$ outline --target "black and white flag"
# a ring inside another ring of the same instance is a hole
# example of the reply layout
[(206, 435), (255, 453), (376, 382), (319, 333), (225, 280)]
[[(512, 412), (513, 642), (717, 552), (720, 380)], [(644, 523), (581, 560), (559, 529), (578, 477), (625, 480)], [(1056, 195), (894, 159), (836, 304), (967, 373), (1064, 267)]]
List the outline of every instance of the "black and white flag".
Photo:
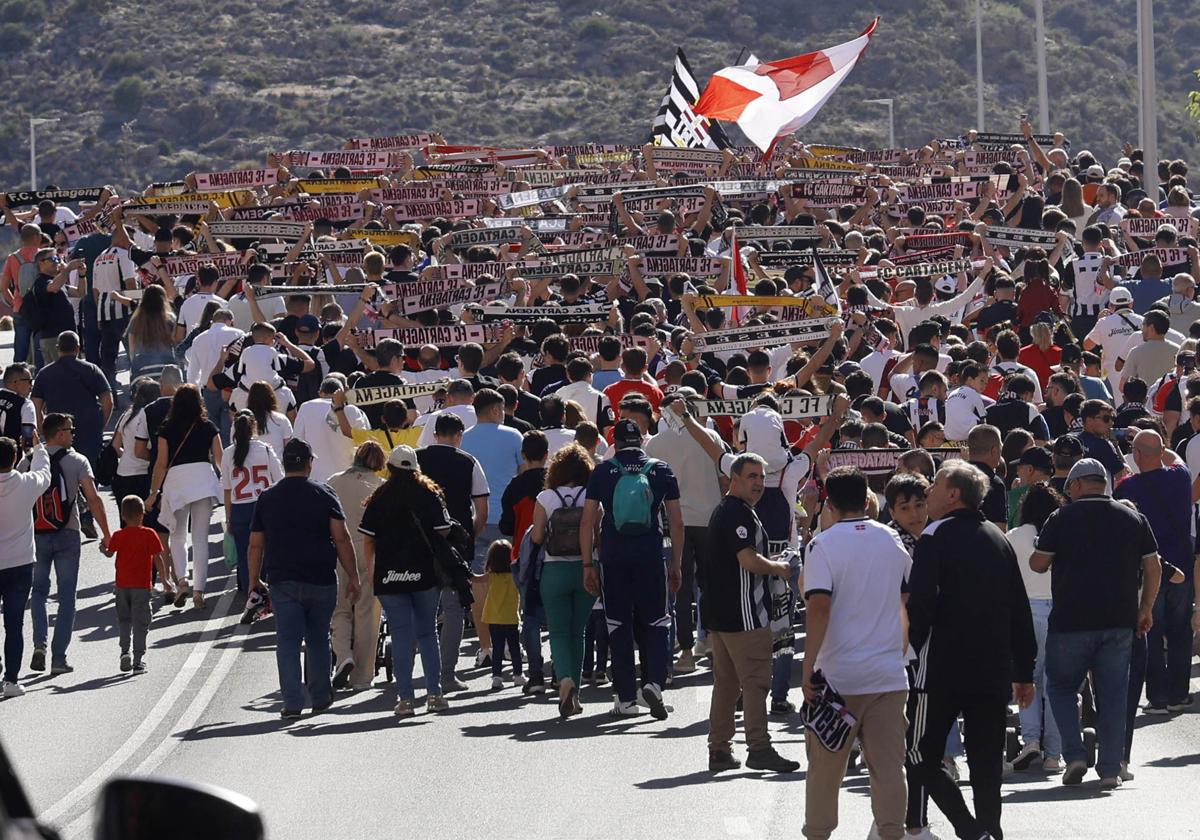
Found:
[(652, 137), (655, 145), (694, 148), (725, 149), (733, 145), (723, 130), (718, 124), (696, 114), (692, 107), (699, 98), (700, 90), (682, 49), (677, 48), (671, 81), (652, 125)]

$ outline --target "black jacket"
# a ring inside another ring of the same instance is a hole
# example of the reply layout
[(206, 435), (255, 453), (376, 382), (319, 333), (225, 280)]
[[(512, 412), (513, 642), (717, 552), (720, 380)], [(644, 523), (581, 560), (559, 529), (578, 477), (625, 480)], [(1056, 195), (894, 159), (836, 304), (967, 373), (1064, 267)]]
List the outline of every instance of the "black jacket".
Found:
[(973, 694), (1009, 693), (1011, 682), (1032, 683), (1037, 645), (1028, 601), (1014, 551), (1001, 531), (975, 511), (959, 510), (930, 524), (917, 542), (909, 585), (910, 642), (919, 655), (914, 689)]

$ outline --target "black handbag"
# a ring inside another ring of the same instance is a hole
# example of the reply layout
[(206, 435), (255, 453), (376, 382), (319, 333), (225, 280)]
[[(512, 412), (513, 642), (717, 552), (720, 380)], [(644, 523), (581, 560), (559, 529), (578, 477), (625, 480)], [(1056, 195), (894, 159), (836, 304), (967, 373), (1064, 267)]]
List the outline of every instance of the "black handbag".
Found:
[(120, 455), (115, 448), (110, 437), (100, 453), (95, 466), (95, 478), (97, 486), (110, 486), (116, 477)]

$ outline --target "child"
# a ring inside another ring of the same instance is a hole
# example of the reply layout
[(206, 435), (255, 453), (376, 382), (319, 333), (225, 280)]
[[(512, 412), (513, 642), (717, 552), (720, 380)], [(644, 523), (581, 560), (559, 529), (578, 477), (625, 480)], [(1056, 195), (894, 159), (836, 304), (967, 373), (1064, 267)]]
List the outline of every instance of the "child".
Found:
[(523, 669), (518, 628), (518, 592), (511, 572), (512, 556), (512, 544), (507, 540), (496, 540), (489, 548), (486, 560), (488, 590), (483, 609), (482, 619), (492, 632), (492, 688), (497, 689), (504, 687), (501, 675), (504, 648), (507, 643), (512, 663), (514, 685), (524, 685), (526, 681), (522, 673)]
[(930, 485), (922, 475), (910, 473), (897, 474), (888, 482), (884, 492), (888, 512), (891, 518), (890, 525), (897, 533), (911, 557), (917, 541), (928, 523), (928, 515), (926, 497)]
[[(164, 550), (160, 538), (154, 529), (143, 526), (144, 510), (143, 500), (134, 494), (122, 498), (120, 510), (124, 526), (113, 534), (107, 542), (100, 545), (102, 551), (108, 558), (116, 554), (115, 592), (121, 652), (119, 669), (123, 672), (143, 673), (147, 670), (144, 660), (147, 635), (151, 614), (152, 573), (156, 559), (160, 558)], [(129, 651), (132, 634), (132, 659)]]

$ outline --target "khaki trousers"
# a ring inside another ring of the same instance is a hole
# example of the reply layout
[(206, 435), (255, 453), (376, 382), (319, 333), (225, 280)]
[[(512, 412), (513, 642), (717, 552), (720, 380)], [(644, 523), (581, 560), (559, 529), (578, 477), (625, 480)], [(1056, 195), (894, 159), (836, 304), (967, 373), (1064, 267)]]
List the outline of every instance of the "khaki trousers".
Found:
[(907, 723), (905, 712), (907, 691), (842, 696), (857, 721), (843, 748), (835, 754), (826, 749), (810, 732), (806, 732), (806, 748), (809, 764), (806, 779), (806, 808), (803, 835), (813, 840), (825, 840), (831, 837), (838, 824), (838, 794), (846, 771), (849, 753), (856, 737), (861, 741), (862, 754), (869, 771), (872, 810), (880, 837), (884, 840), (901, 840), (905, 833), (904, 825), (907, 792), (904, 766)]
[(381, 606), (374, 594), (372, 581), (367, 575), (362, 545), (356, 539), (355, 544), (360, 579), (361, 593), (356, 603), (351, 603), (348, 596), (349, 578), (339, 563), (337, 568), (338, 590), (337, 602), (331, 621), (331, 642), (334, 653), (335, 667), (347, 659), (353, 659), (355, 667), (350, 676), (352, 686), (358, 688), (369, 687), (374, 679), (376, 650), (380, 628)]
[(739, 632), (707, 631), (711, 647), (713, 679), (709, 721), (710, 729), (708, 744), (710, 752), (730, 752), (735, 731), (735, 716), (738, 694), (742, 694), (744, 727), (747, 746), (751, 752), (771, 746), (767, 725), (767, 698), (770, 690), (772, 669), (772, 636), (769, 627)]

